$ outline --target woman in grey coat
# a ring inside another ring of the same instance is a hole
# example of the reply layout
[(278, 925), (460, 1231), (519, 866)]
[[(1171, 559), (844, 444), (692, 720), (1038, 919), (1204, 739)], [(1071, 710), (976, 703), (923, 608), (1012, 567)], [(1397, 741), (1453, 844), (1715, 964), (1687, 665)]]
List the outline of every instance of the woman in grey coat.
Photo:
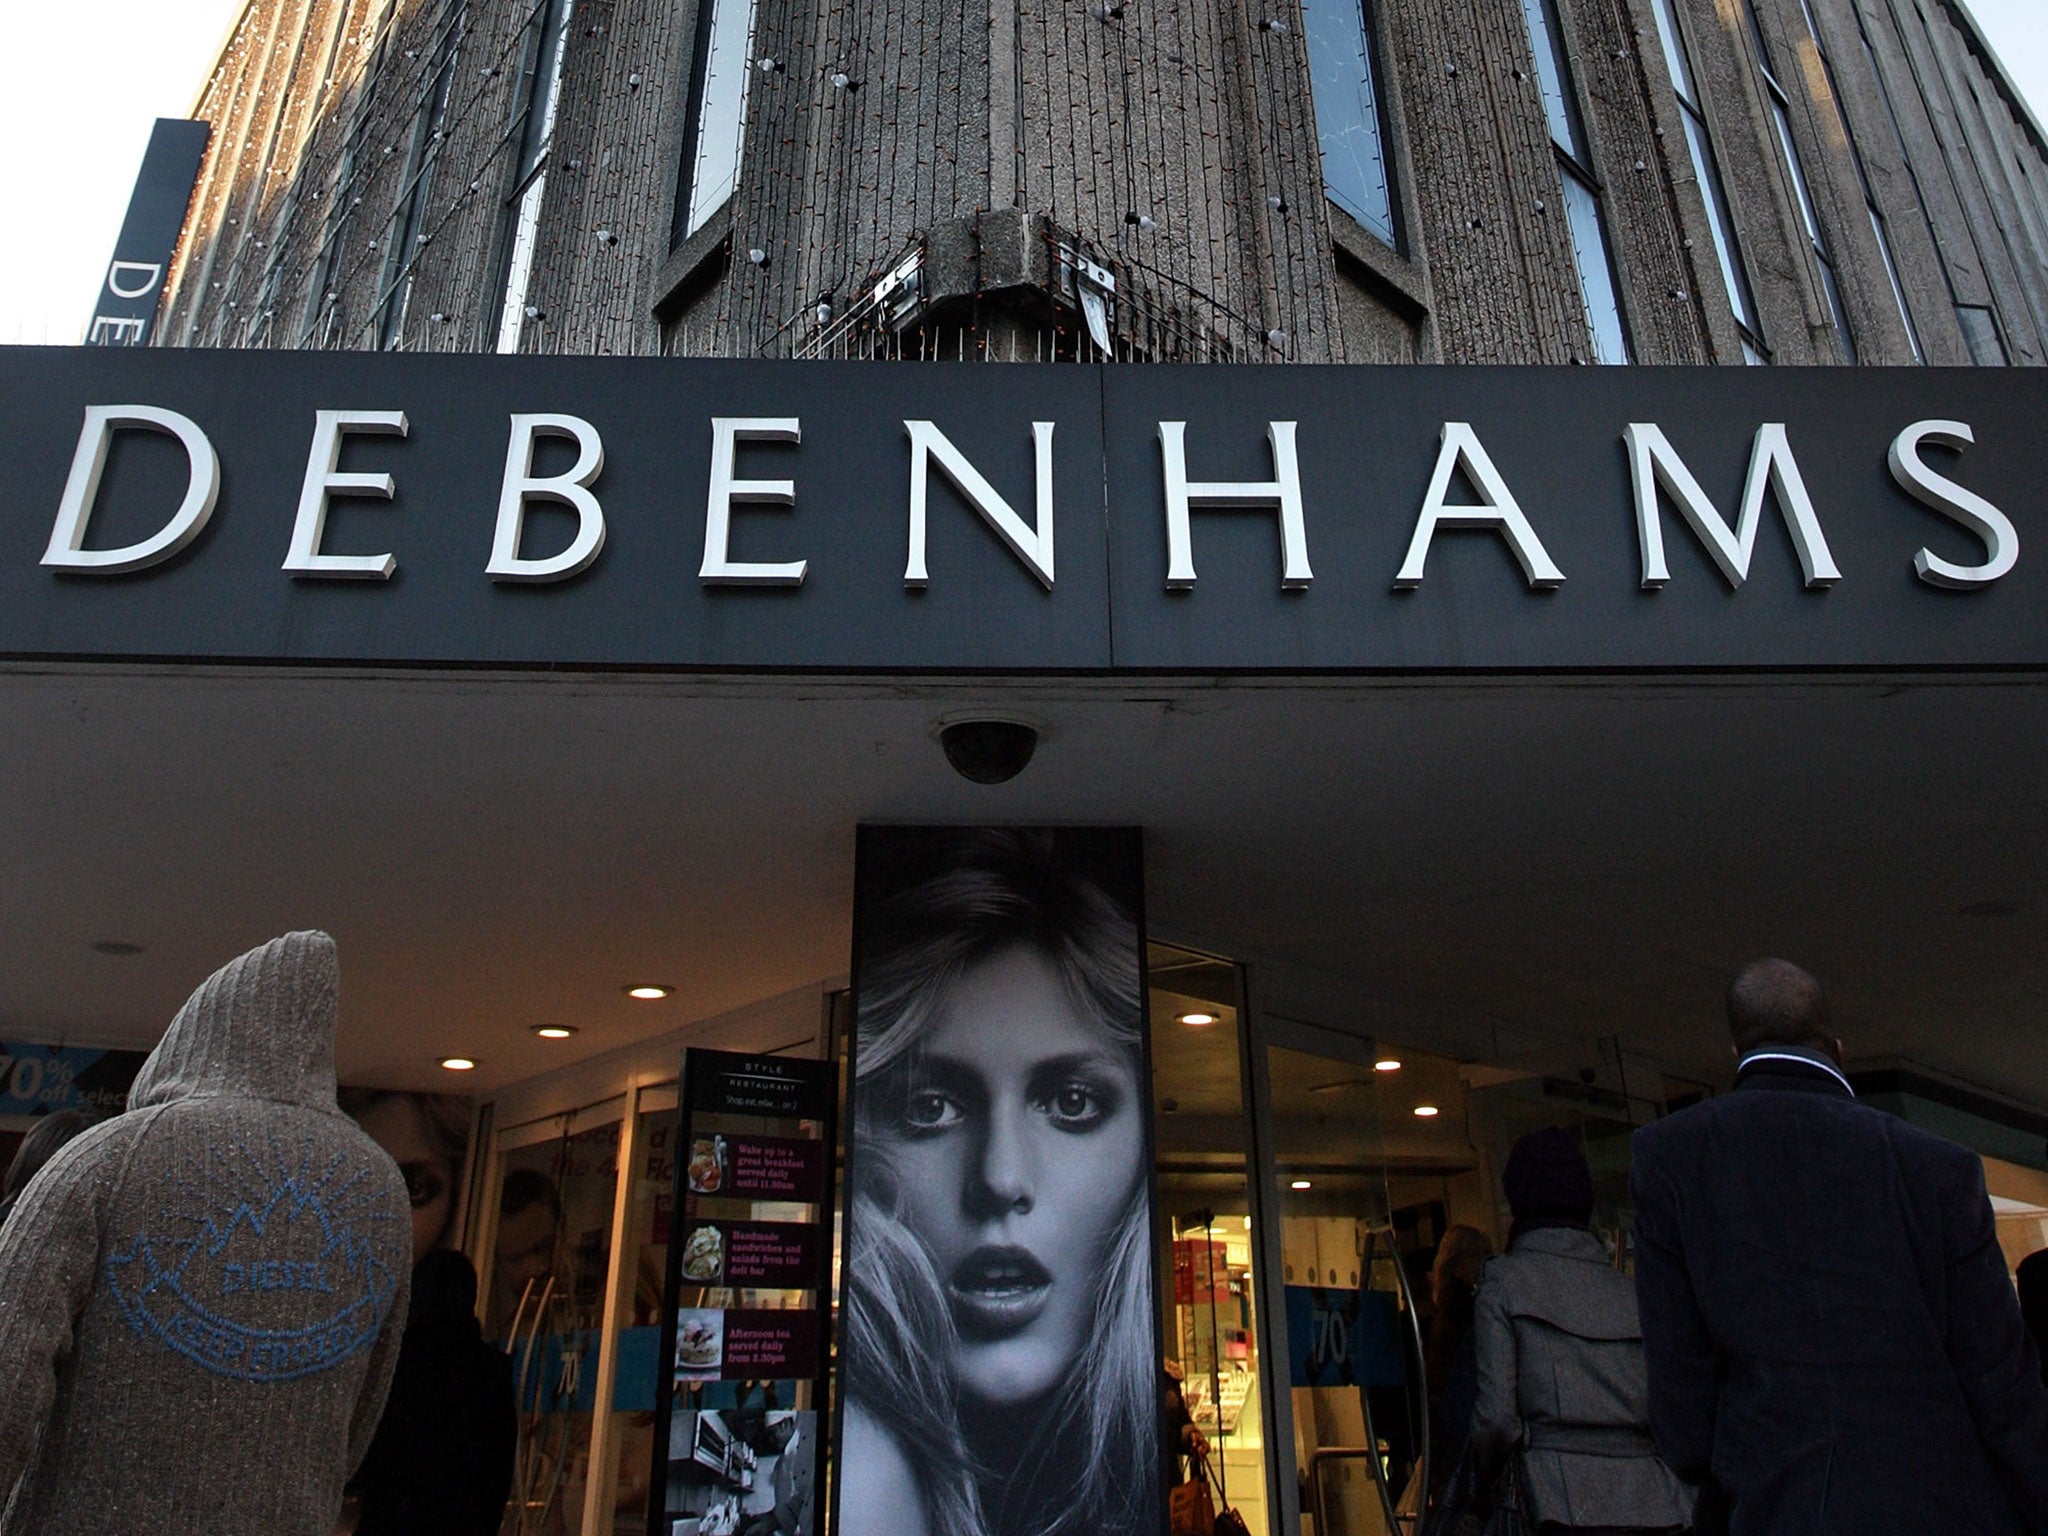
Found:
[(1595, 1203), (1590, 1172), (1580, 1148), (1555, 1128), (1527, 1135), (1514, 1146), (1502, 1179), (1514, 1220), (1508, 1251), (1486, 1265), (1475, 1299), (1476, 1402), (1469, 1444), (1478, 1488), (1490, 1489), (1519, 1456), (1523, 1514), (1535, 1532), (1618, 1533), (1681, 1532), (1692, 1526), (1694, 1495), (1658, 1457), (1649, 1431), (1646, 1364), (1633, 1286), (1588, 1227)]

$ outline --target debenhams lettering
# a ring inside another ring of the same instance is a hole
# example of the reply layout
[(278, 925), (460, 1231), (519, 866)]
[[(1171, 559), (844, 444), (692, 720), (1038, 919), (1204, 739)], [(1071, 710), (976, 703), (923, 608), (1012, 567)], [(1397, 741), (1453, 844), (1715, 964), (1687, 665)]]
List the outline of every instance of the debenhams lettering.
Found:
[[(221, 485), (220, 457), (205, 431), (187, 415), (157, 405), (89, 405), (42, 565), (71, 573), (110, 575), (145, 570), (170, 559), (196, 539), (213, 513)], [(1785, 521), (1808, 588), (1826, 587), (1842, 579), (1784, 423), (1764, 422), (1755, 429), (1741, 502), (1731, 524), (1658, 424), (1638, 421), (1624, 432), (1644, 590), (1667, 583), (1663, 506), (1677, 510), (1732, 589), (1747, 580), (1767, 495)], [(605, 543), (605, 514), (594, 488), (606, 460), (600, 434), (575, 414), (511, 414), (493, 539), (482, 573), (500, 583), (562, 583), (591, 566)], [(1277, 516), (1283, 589), (1311, 588), (1310, 510), (1302, 490), (1295, 420), (1266, 423), (1273, 479), (1240, 483), (1189, 479), (1184, 421), (1157, 422), (1170, 591), (1197, 585), (1191, 513), (1205, 509), (1252, 509)], [(1047, 591), (1055, 585), (1054, 422), (1030, 422), (1035, 484), (1033, 515), (1025, 519), (933, 421), (903, 420), (908, 440), (906, 588), (925, 588), (928, 485), (935, 467)], [(1504, 540), (1532, 590), (1557, 589), (1566, 579), (1471, 424), (1452, 420), (1441, 428), (1432, 475), (1401, 564), (1390, 576), (1395, 591), (1421, 588), (1433, 539), (1440, 529), (1484, 529)], [(403, 410), (318, 409), (282, 571), (301, 579), (388, 581), (400, 563), (398, 553), (338, 554), (322, 548), (330, 500), (337, 495), (390, 499), (396, 488), (391, 474), (338, 468), (348, 437), (409, 434)], [(1922, 450), (1930, 445), (1958, 453), (1977, 440), (1967, 422), (1929, 419), (1905, 425), (1885, 451), (1890, 476), (1911, 497), (1974, 535), (1985, 557), (1974, 564), (1956, 564), (1923, 547), (1908, 557), (1922, 582), (1949, 589), (1984, 588), (2013, 570), (2019, 554), (2011, 519), (1982, 496), (1928, 465)], [(797, 479), (743, 477), (736, 468), (744, 444), (802, 444), (798, 417), (714, 417), (699, 581), (708, 586), (801, 586), (810, 560), (741, 561), (731, 555), (733, 517), (740, 508), (795, 506)], [(170, 434), (182, 445), (190, 469), (181, 502), (169, 521), (145, 539), (114, 549), (88, 548), (87, 536), (114, 433), (138, 429)], [(566, 547), (542, 558), (523, 554), (526, 511), (535, 503), (555, 503), (575, 513), (578, 530)], [(560, 474), (534, 474), (535, 447), (545, 437), (572, 443), (576, 462)], [(1451, 502), (1451, 486), (1459, 475), (1480, 494), (1477, 502)]]

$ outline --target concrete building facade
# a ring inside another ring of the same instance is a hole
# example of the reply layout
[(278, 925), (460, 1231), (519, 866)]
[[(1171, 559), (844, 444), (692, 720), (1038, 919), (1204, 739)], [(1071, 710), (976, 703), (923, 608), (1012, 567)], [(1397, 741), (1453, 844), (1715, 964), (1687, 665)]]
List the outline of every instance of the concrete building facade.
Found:
[(215, 130), (158, 333), (162, 344), (747, 356), (888, 355), (1322, 361), (2039, 364), (2048, 334), (2048, 145), (1961, 5), (1949, 0), (1387, 0), (994, 4), (986, 11), (902, 0), (878, 6), (725, 0), (661, 7), (608, 0), (252, 0), (196, 104)]

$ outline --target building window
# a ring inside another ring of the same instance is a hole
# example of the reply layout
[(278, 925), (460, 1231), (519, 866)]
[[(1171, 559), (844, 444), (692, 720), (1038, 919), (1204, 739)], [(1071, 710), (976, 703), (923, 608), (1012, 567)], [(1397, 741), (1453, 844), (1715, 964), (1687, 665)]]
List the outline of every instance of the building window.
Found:
[(1555, 0), (1522, 0), (1551, 136), (1558, 163), (1563, 200), (1585, 314), (1597, 362), (1623, 365), (1631, 360), (1613, 259), (1586, 129), (1569, 68), (1569, 52)]
[(534, 10), (520, 110), (507, 137), (520, 147), (508, 203), (509, 242), (505, 257), (505, 274), (495, 351), (502, 353), (517, 352), (528, 318), (528, 295), (547, 177), (549, 155), (561, 92), (564, 57), (573, 0), (541, 0)]
[(1792, 133), (1789, 96), (1783, 85), (1753, 0), (1743, 0), (1746, 17), (1784, 162), (1790, 178), (1844, 361), (1854, 365), (1858, 357), (1841, 292), (1834, 256), (1823, 230), (1806, 172)]
[(405, 174), (387, 234), (387, 251), (377, 316), (378, 346), (389, 351), (399, 341), (410, 298), (419, 254), (427, 239), (426, 212), (460, 49), (462, 16), (459, 11), (445, 26), (435, 51), (436, 65), (428, 81), (417, 110)]
[(1752, 291), (1746, 274), (1726, 192), (1720, 176), (1686, 43), (1673, 8), (1674, 0), (1650, 0), (1678, 103), (1696, 176), (1733, 313), (1740, 332), (1745, 359), (1753, 365), (1767, 362)]
[(672, 245), (681, 245), (729, 201), (736, 185), (742, 151), (756, 10), (755, 0), (708, 0), (700, 11), (698, 43), (694, 53), (690, 94), (689, 137), (685, 145)]
[(1387, 245), (1398, 247), (1385, 127), (1375, 76), (1370, 20), (1363, 0), (1305, 0), (1304, 23), (1325, 190), (1330, 200)]

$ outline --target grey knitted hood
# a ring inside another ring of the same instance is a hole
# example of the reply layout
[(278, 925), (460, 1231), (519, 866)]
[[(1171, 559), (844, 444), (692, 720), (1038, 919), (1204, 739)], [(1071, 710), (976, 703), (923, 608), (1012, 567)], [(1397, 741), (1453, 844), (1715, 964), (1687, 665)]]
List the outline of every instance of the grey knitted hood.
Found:
[(337, 1114), (333, 1051), (339, 990), (336, 941), (322, 931), (288, 933), (235, 959), (208, 978), (186, 1002), (136, 1078), (127, 1103), (131, 1110), (188, 1098), (244, 1097), (291, 1103)]

